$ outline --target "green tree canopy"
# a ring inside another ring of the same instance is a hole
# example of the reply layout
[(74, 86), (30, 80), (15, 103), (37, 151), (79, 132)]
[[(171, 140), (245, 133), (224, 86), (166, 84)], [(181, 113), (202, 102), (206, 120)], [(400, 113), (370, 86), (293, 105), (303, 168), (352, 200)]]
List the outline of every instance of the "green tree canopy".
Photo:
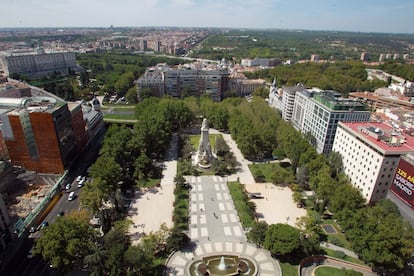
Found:
[(271, 224), (266, 232), (266, 235), (264, 243), (264, 247), (270, 251), (273, 255), (280, 256), (284, 256), (289, 254), (297, 250), (300, 246), (300, 231), (290, 225), (277, 223), (279, 224)]
[(33, 250), (33, 254), (41, 254), (44, 260), (63, 272), (67, 272), (73, 270), (76, 264), (81, 264), (85, 256), (90, 255), (93, 242), (97, 239), (97, 234), (89, 225), (89, 217), (88, 213), (82, 211), (78, 212), (75, 211), (59, 218), (54, 222), (42, 230), (42, 234), (39, 239), (37, 239)]

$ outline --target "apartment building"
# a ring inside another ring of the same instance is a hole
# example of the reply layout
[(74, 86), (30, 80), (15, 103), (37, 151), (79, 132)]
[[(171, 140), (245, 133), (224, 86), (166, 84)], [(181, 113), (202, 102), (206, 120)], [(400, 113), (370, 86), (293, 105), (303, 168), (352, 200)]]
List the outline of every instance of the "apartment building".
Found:
[(297, 92), (306, 90), (306, 89), (303, 85), (299, 84), (298, 85), (289, 87), (282, 87), (282, 98), (281, 106), (282, 118), (287, 121), (290, 121), (292, 117), (294, 108), (296, 94)]
[(214, 101), (221, 101), (225, 92), (229, 86), (229, 73), (227, 69), (221, 68), (207, 68), (197, 69), (186, 66), (170, 67), (165, 64), (158, 64), (157, 66), (149, 68), (146, 70), (145, 74), (136, 81), (137, 85), (138, 95), (140, 98), (140, 91), (145, 88), (150, 88), (153, 96), (159, 97), (165, 95), (169, 95), (173, 97), (179, 97), (192, 95), (197, 97), (204, 94), (210, 95)]
[(368, 204), (377, 201), (385, 197), (393, 181), (401, 156), (414, 152), (414, 138), (408, 135), (388, 124), (377, 122), (339, 122), (338, 125), (333, 146), (333, 150), (337, 152), (342, 156), (344, 171), (348, 176), (351, 183), (360, 190)]

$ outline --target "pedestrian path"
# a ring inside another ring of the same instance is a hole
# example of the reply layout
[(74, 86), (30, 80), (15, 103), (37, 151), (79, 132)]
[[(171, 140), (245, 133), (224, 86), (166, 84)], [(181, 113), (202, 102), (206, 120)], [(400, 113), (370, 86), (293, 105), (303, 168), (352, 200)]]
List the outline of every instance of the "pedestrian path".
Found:
[(249, 243), (225, 241), (219, 241), (217, 242), (205, 242), (198, 244), (194, 251), (188, 252), (179, 252), (173, 255), (169, 260), (167, 265), (169, 270), (169, 275), (185, 276), (189, 276), (188, 274), (189, 268), (194, 261), (200, 260), (204, 257), (214, 255), (237, 255), (240, 257), (249, 258), (255, 261), (258, 269), (258, 275), (265, 276), (277, 276), (282, 275), (281, 268), (278, 262), (272, 258), (269, 252), (254, 245)]
[(234, 206), (233, 201), (229, 193), (225, 178), (218, 176), (188, 176), (187, 181), (192, 187), (190, 195), (190, 210), (189, 214), (190, 218), (189, 233), (190, 238), (195, 241), (217, 240), (236, 241), (247, 241), (237, 213)]
[(321, 242), (320, 245), (322, 247), (337, 251), (341, 251), (345, 253), (346, 255), (354, 258), (359, 259), (357, 254), (354, 252), (345, 248), (335, 245), (331, 243)]

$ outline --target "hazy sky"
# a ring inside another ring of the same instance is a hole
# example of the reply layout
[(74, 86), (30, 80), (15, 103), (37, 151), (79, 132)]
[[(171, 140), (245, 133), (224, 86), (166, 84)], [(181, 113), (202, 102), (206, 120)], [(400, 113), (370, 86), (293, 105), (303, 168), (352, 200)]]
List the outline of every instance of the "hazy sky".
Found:
[(111, 25), (116, 27), (125, 26), (164, 26), (207, 27), (263, 28), (276, 28), (375, 32), (414, 33), (414, 0), (239, 0), (235, 1), (231, 0), (0, 0), (1, 13), (0, 20), (0, 27), (107, 27)]

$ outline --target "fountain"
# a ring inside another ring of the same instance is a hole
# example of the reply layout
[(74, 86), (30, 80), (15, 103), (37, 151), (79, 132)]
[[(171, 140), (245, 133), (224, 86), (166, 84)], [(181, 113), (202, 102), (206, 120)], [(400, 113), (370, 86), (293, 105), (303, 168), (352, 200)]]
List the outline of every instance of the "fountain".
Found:
[(205, 257), (201, 260), (197, 260), (192, 263), (189, 268), (189, 275), (194, 276), (206, 275), (215, 276), (232, 276), (239, 275), (250, 276), (254, 276), (258, 275), (258, 271), (255, 262), (251, 259), (247, 257), (242, 257), (231, 255), (224, 255), (216, 256), (218, 255)]
[(224, 260), (224, 256), (222, 256), (219, 264), (218, 267), (219, 270), (224, 270), (226, 269), (226, 265)]

